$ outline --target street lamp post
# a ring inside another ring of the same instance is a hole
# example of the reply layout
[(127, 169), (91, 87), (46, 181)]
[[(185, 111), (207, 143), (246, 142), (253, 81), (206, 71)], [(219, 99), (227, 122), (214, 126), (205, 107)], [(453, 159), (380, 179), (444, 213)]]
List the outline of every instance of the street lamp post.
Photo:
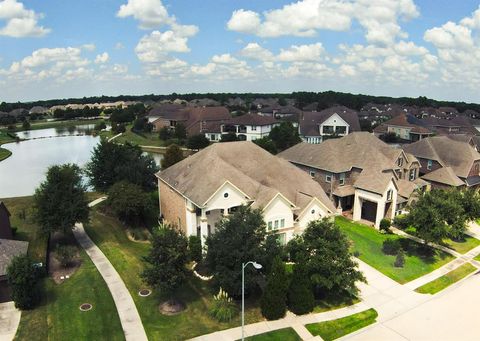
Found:
[(251, 264), (255, 267), (254, 268), (258, 270), (262, 268), (262, 265), (258, 263), (253, 261), (250, 261), (246, 263), (242, 263), (242, 336), (241, 340), (243, 341), (244, 339), (244, 288), (245, 282), (244, 277), (244, 271), (246, 267), (250, 264)]

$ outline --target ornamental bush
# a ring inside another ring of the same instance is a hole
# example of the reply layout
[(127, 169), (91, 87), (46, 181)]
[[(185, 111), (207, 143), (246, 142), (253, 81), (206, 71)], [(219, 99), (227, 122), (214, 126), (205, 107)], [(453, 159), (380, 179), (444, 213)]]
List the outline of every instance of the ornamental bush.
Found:
[(276, 257), (273, 262), (271, 269), (267, 277), (267, 284), (262, 296), (260, 303), (262, 315), (269, 320), (275, 320), (284, 317), (287, 309), (287, 303), (286, 305), (288, 286), (288, 276), (286, 272), (285, 265), (281, 260), (280, 257)]
[(202, 261), (202, 248), (201, 241), (200, 237), (193, 235), (189, 237), (188, 243), (188, 247), (190, 260), (194, 261), (198, 263)]
[(404, 253), (403, 249), (400, 249), (396, 257), (394, 264), (395, 267), (402, 267), (404, 266), (405, 258), (405, 251)]
[(290, 283), (288, 295), (288, 307), (290, 311), (297, 315), (307, 314), (313, 310), (315, 303), (315, 301), (312, 288), (312, 284), (307, 272), (307, 270), (303, 262), (300, 262), (295, 265), (293, 270), (292, 279)]
[(380, 230), (388, 233), (391, 225), (391, 223), (390, 219), (387, 219), (385, 218), (381, 220), (380, 225)]
[(220, 322), (228, 322), (232, 320), (238, 313), (238, 309), (236, 303), (229, 297), (227, 292), (220, 288), (218, 294), (213, 296), (213, 302), (210, 308), (210, 315), (215, 319)]

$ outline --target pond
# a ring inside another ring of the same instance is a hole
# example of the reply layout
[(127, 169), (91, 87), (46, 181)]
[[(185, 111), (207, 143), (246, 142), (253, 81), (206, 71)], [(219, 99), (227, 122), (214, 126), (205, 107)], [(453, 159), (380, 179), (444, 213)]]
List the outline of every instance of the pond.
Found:
[[(33, 134), (38, 138), (14, 143), (3, 144), (2, 147), (11, 151), (12, 155), (6, 159), (0, 162), (0, 198), (3, 198), (32, 195), (37, 187), (45, 178), (45, 174), (49, 166), (57, 164), (74, 163), (82, 167), (89, 161), (93, 148), (100, 142), (100, 137), (96, 137), (88, 135), (82, 136), (65, 136), (50, 138), (39, 138), (53, 135), (47, 135), (53, 132), (51, 129), (43, 129), (28, 132)], [(158, 165), (163, 157), (161, 154), (150, 153), (153, 157)]]
[(85, 124), (87, 125), (82, 125), (67, 127), (61, 127), (32, 130), (17, 132), (16, 135), (21, 139), (33, 139), (49, 137), (70, 136), (82, 134), (82, 135), (87, 134), (94, 129), (95, 125), (93, 124)]

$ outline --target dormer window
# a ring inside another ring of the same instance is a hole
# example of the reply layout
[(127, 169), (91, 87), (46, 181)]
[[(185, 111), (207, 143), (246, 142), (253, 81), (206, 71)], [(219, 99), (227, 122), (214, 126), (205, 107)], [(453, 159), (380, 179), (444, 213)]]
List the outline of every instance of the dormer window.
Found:
[(393, 190), (388, 190), (387, 193), (387, 201), (391, 201), (393, 197)]
[(326, 174), (326, 176), (325, 180), (327, 183), (331, 183), (332, 179), (332, 175), (330, 174)]
[(428, 160), (427, 163), (427, 170), (431, 170), (432, 168), (433, 162), (432, 160)]
[(403, 159), (401, 158), (399, 158), (397, 162), (397, 164), (400, 168), (403, 164)]
[(345, 184), (345, 173), (340, 173), (339, 178), (339, 185), (342, 186)]

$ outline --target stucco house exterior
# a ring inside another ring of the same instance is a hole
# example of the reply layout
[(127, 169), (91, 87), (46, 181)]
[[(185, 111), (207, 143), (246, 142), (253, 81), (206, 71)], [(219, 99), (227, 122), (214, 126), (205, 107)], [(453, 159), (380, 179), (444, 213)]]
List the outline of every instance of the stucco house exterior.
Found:
[(414, 155), (422, 165), (420, 174), (424, 180), (430, 182), (433, 188), (464, 187), (478, 188), (480, 185), (480, 155), (471, 143), (455, 140), (446, 136), (436, 136), (427, 138), (409, 145), (404, 146), (404, 150)]
[(251, 142), (226, 142), (212, 145), (157, 174), (159, 189), (160, 213), (164, 220), (175, 225), (188, 236), (195, 235), (203, 237), (202, 244), (206, 237), (215, 232), (215, 226), (222, 218), (226, 217), (244, 204), (262, 210), (267, 228), (269, 232), (277, 233), (281, 242), (285, 243), (295, 235), (302, 232), (310, 221), (329, 216), (335, 213), (335, 207), (329, 199), (320, 185), (307, 174), (288, 162), (269, 153)]
[(246, 114), (244, 115), (238, 116), (220, 124), (220, 133), (223, 134), (234, 133), (240, 141), (251, 141), (268, 136), (272, 128), (282, 123), (275, 118), (270, 116), (264, 116), (256, 114)]
[(420, 164), (414, 156), (405, 152), (401, 149), (392, 148), (368, 132), (355, 132), (341, 138), (328, 140), (320, 144), (300, 143), (282, 152), (278, 156), (284, 158), (303, 170), (319, 183), (337, 207), (337, 211), (349, 215), (356, 221), (361, 220), (369, 221), (378, 227), (383, 218), (393, 219), (395, 215), (403, 212), (407, 204), (414, 200), (416, 190), (426, 188), (427, 182), (418, 179)]
[(361, 130), (358, 117), (358, 113), (355, 111), (343, 106), (336, 106), (317, 112), (315, 111), (302, 113), (299, 122), (299, 133), (303, 141), (308, 143), (317, 144), (322, 142), (327, 139), (332, 137), (345, 136), (353, 132)]

